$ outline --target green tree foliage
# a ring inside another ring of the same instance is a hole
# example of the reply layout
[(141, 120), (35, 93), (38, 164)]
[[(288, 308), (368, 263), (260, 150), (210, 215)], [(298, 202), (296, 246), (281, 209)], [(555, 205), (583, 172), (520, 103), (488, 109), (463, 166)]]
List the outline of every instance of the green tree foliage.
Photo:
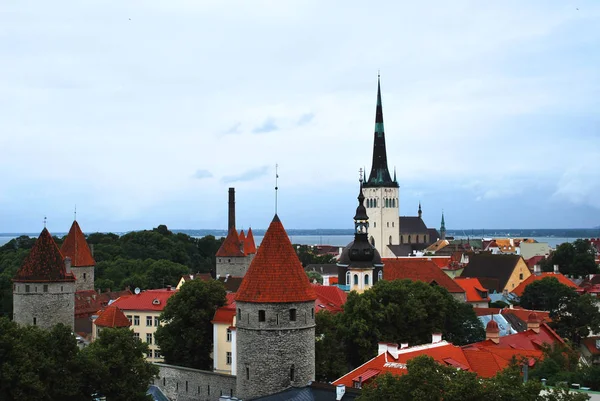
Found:
[(215, 280), (206, 281), (198, 280), (193, 280), (185, 283), (176, 294), (170, 298), (162, 313), (160, 319), (167, 324), (157, 329), (155, 337), (166, 363), (200, 369), (209, 370), (212, 366), (212, 360), (211, 355), (213, 343), (213, 330), (211, 321), (217, 308), (224, 305), (226, 301), (226, 293), (222, 283)]
[(407, 374), (400, 376), (394, 376), (388, 373), (380, 375), (371, 383), (365, 386), (357, 400), (362, 401), (390, 400), (405, 401), (419, 400), (426, 401), (476, 401), (480, 400), (499, 401), (584, 401), (590, 399), (586, 394), (578, 393), (570, 393), (563, 388), (551, 389), (547, 394), (541, 395), (542, 385), (537, 381), (531, 381), (523, 382), (520, 364), (515, 361), (504, 370), (498, 373), (495, 377), (488, 379), (481, 379), (472, 373), (437, 364), (431, 357), (422, 355), (407, 362)]
[(62, 324), (58, 324), (49, 331), (42, 330), (37, 327), (20, 327), (6, 318), (0, 318), (0, 399), (8, 401), (48, 400), (91, 401), (95, 393), (107, 396), (109, 400), (148, 400), (145, 394), (150, 380), (159, 372), (155, 366), (146, 362), (143, 354), (147, 345), (134, 338), (131, 330), (123, 329), (114, 331), (110, 329), (102, 332), (100, 339), (83, 350), (79, 350), (71, 330)]
[(559, 265), (560, 272), (566, 275), (583, 276), (598, 273), (598, 267), (595, 263), (594, 257), (595, 251), (591, 243), (583, 239), (579, 239), (572, 243), (564, 243), (558, 246), (548, 259), (542, 262), (542, 269), (545, 271), (553, 271), (553, 265)]
[(305, 267), (310, 264), (330, 264), (335, 263), (335, 257), (331, 255), (320, 255), (316, 254), (313, 246), (305, 245), (298, 245), (294, 245), (297, 254), (301, 262), (303, 267)]
[(315, 342), (315, 359), (316, 379), (320, 382), (330, 382), (342, 376), (349, 371), (344, 356), (346, 351), (344, 348), (342, 334), (339, 329), (340, 325), (339, 320), (342, 314), (333, 314), (328, 311), (324, 310), (317, 313), (315, 319), (316, 323)]
[(406, 280), (396, 280), (394, 281), (379, 281), (375, 286), (361, 294), (354, 292), (349, 294), (341, 316), (339, 329), (344, 335), (344, 341), (349, 364), (353, 367), (358, 366), (375, 355), (378, 342), (408, 343), (414, 345), (430, 342), (432, 333), (440, 332), (455, 344), (461, 345), (485, 339), (485, 332), (471, 306), (459, 303), (442, 287), (429, 285), (423, 282)]
[(310, 281), (313, 282), (315, 279), (319, 284), (323, 284), (323, 278), (321, 274), (315, 271), (311, 271), (306, 273)]
[(571, 288), (559, 282), (557, 278), (553, 277), (545, 277), (526, 286), (524, 291), (520, 299), (520, 305), (527, 309), (548, 311), (557, 310), (564, 307), (570, 300), (577, 296), (577, 293)]

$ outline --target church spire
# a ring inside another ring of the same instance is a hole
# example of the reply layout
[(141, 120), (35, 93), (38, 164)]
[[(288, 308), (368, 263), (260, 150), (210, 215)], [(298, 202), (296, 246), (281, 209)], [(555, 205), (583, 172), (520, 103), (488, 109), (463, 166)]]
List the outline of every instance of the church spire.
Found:
[(418, 211), (418, 217), (421, 218), (422, 216), (422, 210), (421, 203), (419, 200)]
[(442, 212), (441, 224), (440, 231), (441, 239), (445, 241), (446, 231), (444, 216), (443, 210)]
[(397, 183), (393, 181), (388, 170), (384, 127), (381, 95), (380, 82), (380, 78), (378, 74), (378, 86), (375, 125), (373, 155), (372, 168), (368, 179), (365, 183), (365, 187), (398, 187)]

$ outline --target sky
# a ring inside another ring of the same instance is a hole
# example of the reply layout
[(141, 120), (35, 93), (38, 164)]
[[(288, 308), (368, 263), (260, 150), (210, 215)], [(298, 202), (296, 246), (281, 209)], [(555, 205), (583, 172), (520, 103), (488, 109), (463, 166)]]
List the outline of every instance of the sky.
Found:
[(171, 229), (225, 228), (227, 224), (227, 187), (236, 187), (237, 228), (267, 228), (275, 210), (275, 168), (278, 164), (278, 214), (286, 228), (350, 228), (357, 203), (359, 168), (371, 169), (377, 77), (380, 70), (389, 168), (396, 168), (400, 189), (400, 215), (415, 215), (420, 200), (426, 225), (438, 228), (443, 209), (447, 228), (582, 228), (600, 226), (600, 2), (595, 0), (413, 1), (294, 1), (154, 0), (52, 1), (4, 0), (0, 6), (0, 232), (40, 232), (46, 216), (50, 232), (67, 232), (77, 206), (77, 219), (85, 232), (148, 229), (164, 223)]

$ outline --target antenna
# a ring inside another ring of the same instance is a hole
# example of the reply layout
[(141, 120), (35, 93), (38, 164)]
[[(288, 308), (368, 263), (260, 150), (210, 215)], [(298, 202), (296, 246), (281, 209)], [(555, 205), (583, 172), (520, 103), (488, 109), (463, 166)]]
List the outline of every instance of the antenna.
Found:
[(44, 227), (45, 228), (46, 228), (47, 218), (46, 216), (45, 216), (43, 221)]
[(276, 164), (275, 168), (276, 172), (275, 183), (275, 214), (277, 214), (278, 202), (278, 177), (279, 179), (278, 172), (278, 164)]
[(359, 168), (359, 180), (362, 184), (363, 180), (363, 168)]
[(76, 207), (76, 203), (75, 205), (74, 212), (74, 220), (76, 220), (77, 211)]

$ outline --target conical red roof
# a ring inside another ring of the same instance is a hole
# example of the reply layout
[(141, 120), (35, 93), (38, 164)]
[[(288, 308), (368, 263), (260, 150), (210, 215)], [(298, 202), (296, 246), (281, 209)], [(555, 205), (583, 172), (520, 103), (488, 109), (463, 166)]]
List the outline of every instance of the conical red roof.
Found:
[(246, 251), (246, 237), (243, 230), (241, 230), (239, 236), (238, 236), (241, 246), (242, 249), (246, 255), (248, 254)]
[(242, 250), (242, 245), (240, 241), (235, 227), (231, 227), (229, 231), (227, 236), (219, 249), (216, 254), (217, 257), (241, 257), (246, 256)]
[(99, 314), (97, 318), (94, 322), (96, 326), (103, 327), (109, 327), (113, 328), (120, 327), (129, 327), (131, 324), (127, 317), (123, 313), (117, 306), (111, 305)]
[(250, 227), (246, 236), (246, 240), (244, 243), (244, 249), (246, 254), (255, 254), (257, 250), (256, 249), (255, 241), (254, 240), (253, 233), (251, 228)]
[(84, 235), (77, 221), (74, 221), (67, 236), (62, 245), (60, 250), (64, 257), (71, 257), (71, 266), (76, 267), (91, 266), (95, 266), (95, 261), (92, 255)]
[(52, 237), (46, 228), (44, 228), (13, 280), (18, 281), (50, 282), (57, 281), (75, 281), (74, 277), (72, 273), (66, 273), (63, 256)]
[(276, 214), (264, 237), (260, 247), (249, 268), (236, 294), (236, 301), (262, 303), (277, 303), (314, 301), (317, 297), (315, 292), (310, 283), (284, 228)]

